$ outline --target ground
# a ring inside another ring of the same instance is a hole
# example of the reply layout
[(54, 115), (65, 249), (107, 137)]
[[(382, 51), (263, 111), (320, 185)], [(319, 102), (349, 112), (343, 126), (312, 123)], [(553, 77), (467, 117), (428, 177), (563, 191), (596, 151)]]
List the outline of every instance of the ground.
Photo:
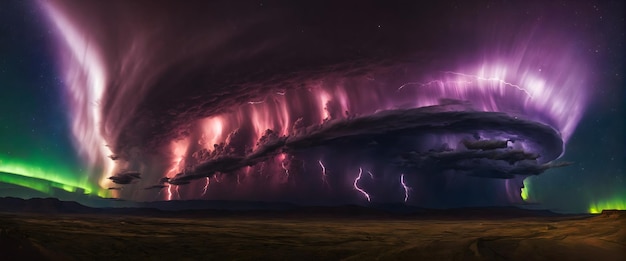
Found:
[(476, 218), (468, 219), (450, 218), (440, 219), (416, 218), (318, 217), (253, 217), (244, 215), (188, 217), (146, 217), (140, 216), (57, 214), (50, 215), (34, 214), (0, 214), (0, 252), (3, 258), (26, 260), (213, 260), (257, 260), (261, 259), (298, 260), (582, 260), (626, 260), (626, 216), (623, 211), (593, 216), (542, 217), (501, 219), (487, 218)]

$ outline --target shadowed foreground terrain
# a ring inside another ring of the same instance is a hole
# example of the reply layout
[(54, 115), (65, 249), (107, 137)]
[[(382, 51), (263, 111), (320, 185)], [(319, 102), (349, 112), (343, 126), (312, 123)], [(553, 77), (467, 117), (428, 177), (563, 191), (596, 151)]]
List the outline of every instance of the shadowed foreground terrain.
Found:
[(626, 260), (626, 214), (622, 211), (606, 211), (598, 216), (579, 216), (508, 218), (435, 219), (401, 217), (361, 218), (337, 217), (254, 217), (243, 215), (231, 215), (195, 217), (145, 217), (134, 215), (56, 214), (51, 215), (35, 214), (0, 214), (0, 250), (3, 256), (11, 259), (94, 260), (210, 260), (233, 259), (255, 260), (261, 259), (318, 260), (513, 260)]

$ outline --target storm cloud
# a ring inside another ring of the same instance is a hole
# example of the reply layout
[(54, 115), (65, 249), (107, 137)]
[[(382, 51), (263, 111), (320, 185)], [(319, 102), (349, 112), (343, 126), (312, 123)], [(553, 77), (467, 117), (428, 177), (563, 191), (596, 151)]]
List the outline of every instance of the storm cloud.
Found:
[(113, 182), (117, 184), (129, 184), (134, 181), (138, 179), (141, 179), (140, 174), (139, 172), (129, 171), (127, 172), (122, 172), (108, 178), (109, 179)]
[[(143, 200), (153, 198), (150, 190), (174, 186), (181, 191), (172, 198), (281, 199), (362, 202), (363, 198), (357, 191), (371, 191), (373, 200), (390, 201), (404, 198), (404, 179), (416, 191), (424, 186), (422, 197), (410, 197), (417, 204), (429, 195), (442, 197), (451, 187), (464, 191), (470, 187), (482, 192), (481, 181), (495, 202), (511, 197), (511, 185), (529, 175), (538, 175), (552, 168), (568, 165), (555, 162), (585, 109), (584, 68), (567, 43), (576, 38), (563, 30), (561, 6), (523, 5), (532, 15), (521, 15), (516, 6), (494, 5), (492, 11), (479, 15), (474, 4), (442, 3), (425, 9), (418, 3), (363, 1), (241, 2), (236, 5), (225, 1), (187, 1), (183, 4), (167, 1), (52, 1), (44, 6), (64, 37), (60, 42), (67, 50), (60, 53), (70, 80), (69, 97), (75, 97), (73, 110), (89, 112), (76, 119), (74, 136), (90, 138), (78, 142), (85, 153), (94, 169), (103, 168), (112, 182), (130, 186), (118, 196)], [(147, 190), (131, 189), (137, 177), (113, 172), (123, 169), (137, 169), (144, 173), (139, 185)], [(365, 168), (372, 178), (356, 181), (356, 174)], [(536, 17), (548, 17), (539, 25)], [(466, 182), (467, 188), (454, 185)], [(497, 25), (487, 30), (484, 25)]]

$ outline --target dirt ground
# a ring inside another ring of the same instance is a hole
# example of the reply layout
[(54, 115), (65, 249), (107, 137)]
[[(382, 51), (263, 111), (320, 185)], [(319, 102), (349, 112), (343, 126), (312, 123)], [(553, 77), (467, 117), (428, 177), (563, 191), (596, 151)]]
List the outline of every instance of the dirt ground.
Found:
[(626, 260), (626, 216), (623, 211), (588, 217), (549, 217), (543, 218), (447, 220), (377, 218), (256, 218), (247, 216), (182, 218), (92, 215), (64, 215), (0, 214), (0, 252), (4, 260), (235, 260), (477, 260)]

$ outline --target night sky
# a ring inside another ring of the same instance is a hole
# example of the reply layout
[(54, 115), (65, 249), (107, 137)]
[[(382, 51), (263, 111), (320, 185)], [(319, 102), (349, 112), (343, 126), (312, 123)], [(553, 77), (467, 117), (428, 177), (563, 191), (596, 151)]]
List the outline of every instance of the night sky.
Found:
[(84, 167), (76, 153), (69, 135), (67, 106), (62, 93), (63, 81), (59, 75), (55, 65), (55, 59), (53, 54), (51, 30), (47, 28), (45, 18), (33, 2), (11, 1), (2, 4), (0, 9), (2, 20), (0, 27), (2, 57), (1, 66), (1, 96), (4, 100), (1, 104), (2, 113), (0, 117), (2, 124), (0, 135), (1, 139), (0, 166), (3, 182), (25, 186), (35, 189), (35, 191), (23, 191), (17, 187), (3, 183), (1, 195), (6, 196), (49, 196), (59, 189), (72, 191), (98, 188), (88, 182)]
[(397, 202), (428, 207), (514, 205), (568, 212), (594, 212), (608, 208), (626, 209), (625, 161), (624, 5), (619, 1), (573, 3), (569, 1), (553, 2), (482, 1), (473, 4), (450, 2), (429, 6), (406, 2), (358, 1), (306, 1), (298, 4), (285, 1), (227, 3), (194, 1), (178, 4), (172, 2), (76, 1), (4, 1), (0, 7), (0, 196), (77, 198), (84, 197), (114, 197), (138, 201), (204, 199), (290, 201), (308, 204), (351, 203), (359, 204)]

